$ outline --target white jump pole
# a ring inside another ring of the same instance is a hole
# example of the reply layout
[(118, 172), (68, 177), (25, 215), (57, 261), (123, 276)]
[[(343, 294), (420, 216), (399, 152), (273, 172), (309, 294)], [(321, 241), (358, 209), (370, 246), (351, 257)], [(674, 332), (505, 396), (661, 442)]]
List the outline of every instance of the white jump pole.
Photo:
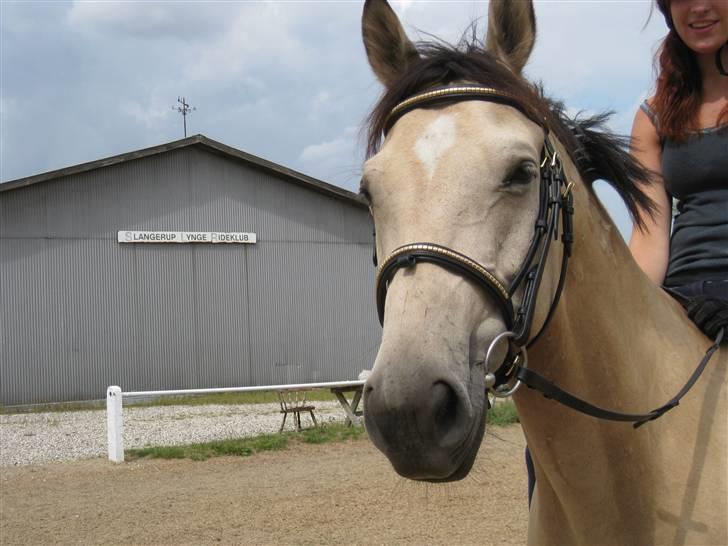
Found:
[(123, 432), (122, 397), (122, 391), (120, 387), (116, 386), (110, 386), (107, 390), (107, 434), (109, 461), (120, 463), (124, 461)]

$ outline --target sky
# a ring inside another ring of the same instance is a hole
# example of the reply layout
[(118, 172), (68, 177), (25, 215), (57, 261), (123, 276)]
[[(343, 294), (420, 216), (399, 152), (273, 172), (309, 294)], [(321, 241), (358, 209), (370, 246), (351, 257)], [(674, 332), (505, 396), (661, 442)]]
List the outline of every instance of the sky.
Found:
[[(182, 95), (195, 110), (187, 117), (188, 135), (202, 134), (215, 140), (352, 191), (357, 191), (364, 154), (363, 122), (383, 89), (368, 66), (361, 39), (360, 22), (363, 1), (135, 1), (122, 2), (0, 1), (0, 181), (4, 182), (183, 138), (182, 116), (175, 109)], [(610, 128), (628, 135), (637, 106), (653, 89), (653, 55), (667, 29), (657, 11), (651, 18), (649, 0), (547, 0), (535, 2), (538, 38), (525, 73), (530, 79), (542, 82), (548, 95), (563, 101), (572, 112), (615, 111)], [(474, 19), (485, 33), (488, 12), (486, 1), (406, 0), (391, 2), (412, 41), (434, 35), (453, 43)], [(599, 182), (597, 192), (623, 235), (628, 236), (631, 225), (623, 205), (612, 190)]]

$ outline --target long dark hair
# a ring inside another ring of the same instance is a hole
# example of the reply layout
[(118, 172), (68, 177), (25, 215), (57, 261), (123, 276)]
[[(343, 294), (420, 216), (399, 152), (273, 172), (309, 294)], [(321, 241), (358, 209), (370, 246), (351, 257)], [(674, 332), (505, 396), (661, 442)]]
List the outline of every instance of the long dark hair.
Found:
[[(657, 72), (656, 91), (652, 106), (658, 121), (657, 131), (661, 138), (681, 142), (685, 140), (691, 132), (696, 132), (700, 129), (699, 120), (699, 111), (703, 96), (702, 75), (694, 53), (682, 40), (675, 30), (670, 11), (671, 0), (656, 0), (656, 6), (664, 17), (667, 25), (670, 29), (655, 57), (655, 64)], [(728, 118), (728, 107), (725, 107), (719, 117), (718, 123)]]

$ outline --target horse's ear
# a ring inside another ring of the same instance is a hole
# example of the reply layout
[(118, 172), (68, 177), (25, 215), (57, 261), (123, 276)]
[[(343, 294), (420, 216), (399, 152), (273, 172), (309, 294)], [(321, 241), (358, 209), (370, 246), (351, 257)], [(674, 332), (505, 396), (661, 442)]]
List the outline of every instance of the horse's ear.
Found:
[(386, 87), (390, 87), (401, 74), (409, 63), (418, 58), (418, 54), (414, 46), (407, 37), (396, 15), (386, 0), (366, 0), (362, 17), (362, 32), (365, 49), (371, 66), (376, 76)]
[(486, 49), (492, 54), (507, 64), (515, 73), (520, 74), (530, 55), (536, 38), (536, 32), (535, 15), (532, 0), (490, 0), (489, 5), (488, 27), (486, 39)]

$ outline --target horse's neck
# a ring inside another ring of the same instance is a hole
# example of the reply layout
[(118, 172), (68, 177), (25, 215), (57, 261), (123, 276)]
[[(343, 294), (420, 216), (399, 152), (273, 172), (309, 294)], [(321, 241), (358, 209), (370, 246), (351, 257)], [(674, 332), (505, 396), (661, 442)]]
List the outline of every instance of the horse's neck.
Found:
[[(694, 370), (708, 344), (684, 316), (682, 309), (642, 274), (614, 227), (593, 209), (591, 217), (584, 209), (576, 215), (574, 255), (570, 262), (567, 282), (555, 317), (531, 353), (530, 365), (562, 388), (598, 406), (630, 413), (643, 413), (660, 406), (676, 394)], [(523, 428), (536, 463), (540, 492), (534, 510), (568, 528), (581, 525), (607, 526), (620, 519), (623, 532), (641, 532), (652, 527), (631, 521), (646, 514), (645, 499), (651, 499), (664, 484), (665, 442), (680, 445), (680, 435), (694, 437), (701, 398), (709, 395), (711, 377), (703, 377), (677, 409), (635, 431), (630, 424), (601, 421), (575, 412), (524, 388), (515, 397)], [(723, 366), (722, 376), (711, 378), (718, 383), (713, 411), (725, 417), (725, 380), (725, 362), (717, 362)], [(654, 543), (654, 536), (632, 537), (631, 543)], [(591, 520), (595, 505), (605, 504), (598, 519)], [(621, 531), (605, 530), (617, 542), (623, 539)], [(561, 537), (578, 537), (578, 529)], [(582, 190), (581, 199), (594, 199)], [(716, 360), (726, 361), (725, 350)], [(573, 517), (579, 517), (582, 523), (574, 524)]]
[(690, 323), (680, 305), (650, 281), (633, 260), (623, 240), (592, 195), (582, 189), (580, 196), (581, 206), (575, 218), (575, 233), (574, 254), (568, 265), (567, 281), (552, 324), (548, 326), (541, 341), (534, 346), (533, 363), (540, 371), (566, 388), (589, 395), (590, 399), (607, 405), (632, 407), (642, 404), (662, 404), (662, 393), (655, 393), (657, 398), (652, 397), (648, 386), (657, 382), (671, 382), (672, 378), (687, 378), (698, 361), (692, 357), (705, 350), (706, 341)]

